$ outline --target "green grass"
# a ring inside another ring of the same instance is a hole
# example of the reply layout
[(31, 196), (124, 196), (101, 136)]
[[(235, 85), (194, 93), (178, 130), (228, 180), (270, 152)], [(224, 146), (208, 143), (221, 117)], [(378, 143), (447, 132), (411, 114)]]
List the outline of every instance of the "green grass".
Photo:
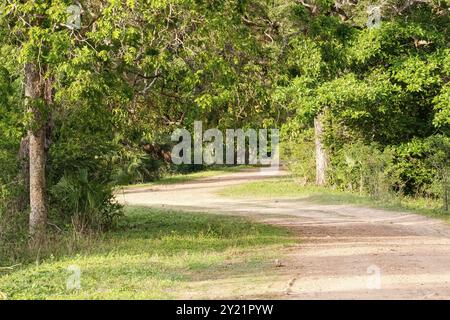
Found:
[[(285, 229), (254, 222), (244, 218), (205, 214), (184, 213), (136, 207), (128, 207), (125, 214), (116, 229), (103, 235), (101, 239), (91, 240), (75, 253), (69, 254), (59, 254), (57, 258), (49, 258), (37, 265), (27, 265), (0, 275), (0, 297), (5, 296), (9, 299), (168, 299), (177, 298), (190, 283), (195, 280), (205, 280), (242, 274), (257, 274), (263, 270), (273, 267), (272, 260), (280, 255), (280, 251), (284, 246), (294, 242), (295, 238)], [(67, 280), (71, 274), (68, 270), (69, 266), (76, 266), (81, 272), (80, 290), (68, 290), (66, 286)]]
[(436, 218), (439, 218), (450, 222), (450, 214), (444, 212), (441, 208), (441, 202), (435, 199), (404, 197), (391, 196), (380, 199), (375, 199), (368, 196), (322, 187), (312, 186), (304, 186), (297, 182), (295, 178), (291, 177), (282, 178), (260, 181), (234, 186), (227, 187), (219, 193), (223, 196), (238, 198), (249, 198), (280, 199), (284, 198), (291, 199), (300, 199), (311, 202), (323, 204), (349, 204), (400, 211), (409, 211)]
[(228, 173), (233, 172), (237, 172), (243, 169), (252, 167), (245, 165), (238, 165), (240, 166), (220, 167), (214, 167), (210, 169), (191, 173), (183, 174), (176, 174), (167, 176), (155, 181), (144, 183), (123, 186), (119, 187), (125, 189), (133, 188), (146, 187), (158, 185), (165, 185), (190, 182), (204, 178), (211, 177)]

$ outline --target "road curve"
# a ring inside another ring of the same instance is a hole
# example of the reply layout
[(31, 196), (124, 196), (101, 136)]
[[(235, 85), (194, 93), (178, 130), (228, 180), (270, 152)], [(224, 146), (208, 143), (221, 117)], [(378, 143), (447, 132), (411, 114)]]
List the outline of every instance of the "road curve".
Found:
[(266, 223), (285, 226), (294, 229), (301, 239), (300, 244), (286, 247), (282, 261), (283, 267), (273, 268), (268, 272), (257, 275), (240, 275), (233, 278), (200, 280), (179, 298), (312, 299), (450, 299), (450, 227), (441, 221), (414, 214), (345, 205), (326, 205), (311, 203), (301, 199), (230, 199), (216, 195), (221, 188), (262, 179), (269, 179), (272, 173), (262, 173), (257, 170), (246, 170), (241, 172), (227, 174), (181, 184), (127, 189), (116, 196), (121, 203), (202, 212), (250, 216)]

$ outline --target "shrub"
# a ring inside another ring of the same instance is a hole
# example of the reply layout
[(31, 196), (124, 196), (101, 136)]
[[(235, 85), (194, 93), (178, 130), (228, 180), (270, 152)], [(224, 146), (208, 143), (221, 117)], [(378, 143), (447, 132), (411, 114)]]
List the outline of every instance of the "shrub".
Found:
[(423, 139), (416, 138), (408, 142), (395, 147), (394, 150), (394, 170), (398, 173), (399, 179), (394, 187), (397, 192), (403, 195), (418, 196), (435, 196), (430, 187), (435, 177), (435, 171), (426, 161), (426, 154), (427, 148)]
[(314, 139), (313, 135), (314, 133), (312, 129), (306, 130), (296, 134), (283, 134), (280, 146), (281, 159), (283, 159), (284, 163), (293, 174), (303, 179), (303, 184), (311, 183), (315, 181), (315, 152)]
[(432, 187), (436, 190), (437, 189), (440, 195), (443, 202), (443, 210), (449, 212), (449, 186), (450, 180), (449, 176), (450, 170), (450, 138), (442, 135), (435, 135), (430, 137), (425, 140), (425, 146), (427, 147), (426, 156), (427, 154), (426, 162), (432, 166), (437, 173), (436, 177), (433, 181)]
[(78, 231), (85, 232), (92, 230), (97, 231), (107, 228), (120, 213), (120, 207), (113, 202), (114, 172), (115, 167), (114, 158), (123, 147), (117, 137), (115, 125), (109, 112), (105, 107), (84, 103), (77, 108), (67, 107), (64, 114), (57, 114), (53, 120), (55, 124), (52, 134), (52, 143), (49, 151), (47, 167), (48, 176), (47, 183), (50, 222), (62, 229), (72, 226)]
[(105, 184), (101, 183), (90, 177), (87, 169), (82, 169), (77, 172), (64, 175), (50, 190), (51, 196), (52, 211), (56, 220), (62, 220), (63, 223), (71, 222), (75, 230), (82, 232), (93, 230), (102, 230), (110, 227), (113, 223), (115, 218), (122, 213), (120, 205), (114, 202), (112, 192), (112, 185)]
[(355, 143), (346, 145), (337, 152), (336, 156), (332, 158), (332, 168), (329, 172), (331, 175), (331, 183), (342, 189), (352, 191), (357, 191), (361, 194), (368, 194), (376, 198), (380, 198), (388, 196), (392, 185), (396, 179), (392, 171), (392, 165), (393, 155), (392, 151), (388, 148), (382, 151), (376, 144), (365, 145), (360, 141)]

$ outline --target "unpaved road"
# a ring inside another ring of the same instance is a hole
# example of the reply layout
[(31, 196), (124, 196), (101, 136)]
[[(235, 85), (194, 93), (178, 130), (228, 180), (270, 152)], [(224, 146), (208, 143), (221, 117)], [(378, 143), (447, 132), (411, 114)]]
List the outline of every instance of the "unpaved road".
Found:
[(328, 299), (450, 299), (450, 226), (440, 221), (413, 214), (344, 205), (324, 205), (311, 203), (300, 199), (263, 199), (253, 200), (224, 198), (216, 194), (222, 187), (268, 178), (265, 174), (250, 170), (180, 184), (127, 190), (117, 198), (128, 204), (180, 209), (190, 211), (251, 216), (263, 222), (290, 227), (297, 231), (301, 240), (300, 244), (286, 248), (281, 261), (283, 267), (274, 267), (265, 273), (248, 275), (240, 274), (232, 278), (199, 280), (179, 298)]

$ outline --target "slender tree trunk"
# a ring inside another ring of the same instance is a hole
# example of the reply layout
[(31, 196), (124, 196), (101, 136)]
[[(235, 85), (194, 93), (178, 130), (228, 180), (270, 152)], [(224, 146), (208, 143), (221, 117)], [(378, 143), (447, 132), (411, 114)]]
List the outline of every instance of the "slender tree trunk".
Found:
[(315, 136), (315, 144), (316, 166), (316, 185), (322, 186), (326, 184), (326, 173), (328, 165), (328, 158), (323, 143), (323, 114), (321, 113), (316, 116), (314, 120)]
[(42, 112), (35, 104), (39, 99), (43, 99), (43, 87), (39, 71), (36, 65), (28, 62), (25, 67), (25, 95), (27, 99), (29, 111), (32, 115), (32, 123), (28, 133), (29, 141), (29, 159), (30, 163), (29, 170), (30, 211), (29, 224), (29, 233), (33, 243), (39, 243), (44, 239), (45, 233), (47, 214), (46, 210), (45, 191), (45, 122)]

